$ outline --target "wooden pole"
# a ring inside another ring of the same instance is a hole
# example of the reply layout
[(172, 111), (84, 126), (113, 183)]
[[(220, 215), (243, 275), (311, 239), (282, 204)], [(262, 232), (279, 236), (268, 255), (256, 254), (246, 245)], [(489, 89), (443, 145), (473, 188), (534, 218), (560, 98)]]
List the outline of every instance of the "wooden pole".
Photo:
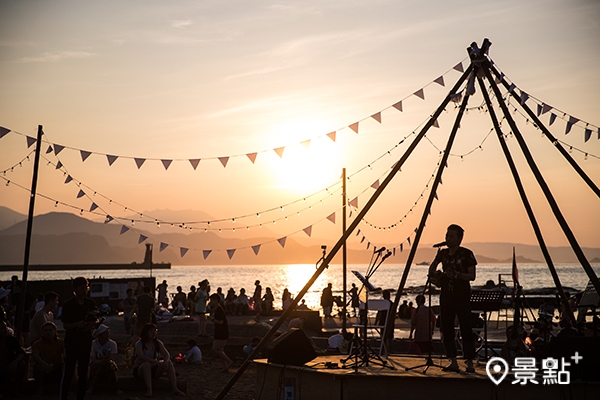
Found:
[[(517, 94), (515, 90), (510, 90), (511, 95), (512, 95), (526, 112), (535, 124), (541, 129), (544, 134), (563, 156), (599, 198), (600, 196), (600, 189), (588, 176), (567, 151), (558, 141), (539, 119), (531, 109), (527, 105), (525, 102), (521, 102), (522, 98)], [(510, 89), (510, 87), (504, 79), (501, 79), (501, 75), (493, 65), (490, 65), (490, 69), (501, 81), (501, 82), (506, 89)]]
[[(500, 101), (498, 102), (522, 151), (530, 168), (534, 175), (548, 202), (553, 213), (564, 233), (578, 259), (595, 288), (598, 293), (600, 293), (600, 282), (572, 232), (547, 184), (535, 162), (522, 136), (518, 127), (504, 102)], [(497, 99), (501, 99), (502, 95), (498, 87), (494, 81), (488, 68), (482, 68)]]
[(27, 282), (31, 243), (32, 230), (33, 226), (34, 210), (38, 176), (40, 155), (42, 143), (43, 129), (42, 125), (38, 125), (36, 148), (34, 161), (34, 165), (30, 195), (28, 218), (26, 236), (21, 291), (19, 298), (19, 302), (16, 315), (16, 336), (20, 341), (22, 332), (22, 323), (24, 316), (24, 311), (27, 289)]
[[(502, 131), (488, 93), (486, 89), (482, 78), (478, 76), (478, 82), (486, 103), (494, 127), (496, 131), (499, 142), (508, 164), (522, 201), (532, 226), (545, 260), (549, 268), (556, 287), (562, 300), (566, 298), (561, 283), (546, 245), (532, 208), (529, 202), (517, 169), (507, 145), (505, 142)], [(576, 321), (572, 311), (568, 306), (568, 316), (575, 327)]]
[[(344, 240), (342, 248), (343, 279), (343, 297), (342, 295), (343, 303), (342, 330), (343, 334), (347, 333), (347, 240)], [(346, 168), (343, 168), (342, 173), (343, 187), (342, 200), (343, 204), (342, 209), (342, 234), (344, 234), (346, 230), (347, 220), (347, 197), (346, 174)]]
[(309, 280), (294, 299), (289, 307), (285, 310), (272, 327), (261, 340), (257, 346), (223, 388), (216, 398), (216, 400), (222, 400), (233, 385), (243, 373), (250, 363), (255, 355), (259, 353), (269, 342), (275, 333), (283, 323), (301, 299), (320, 275), (329, 265), (331, 261), (343, 245), (343, 243), (359, 224), (378, 198), (401, 168), (404, 163), (408, 158), (437, 119), (458, 89), (464, 82), (472, 70), (472, 65), (469, 65), (463, 74), (457, 81), (446, 97), (424, 126), (405, 152), (367, 202), (362, 210), (358, 213), (356, 218), (333, 247), (331, 251)]

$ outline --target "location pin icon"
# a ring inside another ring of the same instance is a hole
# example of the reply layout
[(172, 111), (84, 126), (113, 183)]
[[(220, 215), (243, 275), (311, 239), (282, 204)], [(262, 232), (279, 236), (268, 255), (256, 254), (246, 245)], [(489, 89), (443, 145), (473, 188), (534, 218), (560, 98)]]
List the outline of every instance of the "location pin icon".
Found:
[[(507, 375), (509, 370), (509, 366), (507, 362), (503, 358), (499, 357), (492, 357), (486, 365), (486, 372), (488, 376), (494, 384), (499, 385), (504, 379)], [(495, 377), (500, 374), (499, 379)]]

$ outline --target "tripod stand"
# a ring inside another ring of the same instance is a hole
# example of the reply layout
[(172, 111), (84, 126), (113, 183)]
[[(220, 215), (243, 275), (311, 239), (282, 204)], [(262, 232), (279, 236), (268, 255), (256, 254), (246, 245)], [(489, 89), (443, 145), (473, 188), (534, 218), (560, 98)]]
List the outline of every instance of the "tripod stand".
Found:
[[(428, 316), (428, 327), (429, 331), (428, 338), (428, 355), (424, 364), (419, 365), (405, 368), (405, 371), (407, 371), (419, 368), (426, 367), (422, 372), (424, 375), (430, 367), (433, 366), (444, 369), (444, 367), (440, 365), (436, 365), (433, 361), (432, 356), (432, 351), (433, 345), (432, 340), (433, 332), (431, 316), (431, 298), (432, 294), (431, 281), (429, 275), (422, 294), (423, 295), (425, 294), (425, 290), (428, 290), (429, 309)], [(440, 251), (438, 248), (438, 252)]]
[[(385, 247), (373, 253), (377, 255), (373, 261), (373, 255), (368, 269), (365, 277), (359, 271), (351, 271), (359, 280), (363, 285), (360, 290), (361, 293), (364, 288), (365, 299), (364, 304), (364, 309), (359, 312), (362, 319), (361, 323), (355, 324), (350, 353), (346, 358), (339, 361), (344, 364), (342, 368), (353, 368), (356, 374), (359, 367), (369, 367), (369, 361), (386, 368), (394, 369), (393, 365), (388, 365), (388, 362), (381, 357), (368, 343), (368, 337), (367, 333), (369, 328), (368, 322), (369, 300), (369, 293), (378, 290), (369, 281), (370, 277), (374, 274), (384, 260), (390, 256), (391, 252), (388, 251), (385, 255), (381, 256), (381, 252), (385, 251)], [(383, 342), (386, 338), (386, 331), (384, 328), (380, 335)], [(386, 318), (390, 318), (391, 307), (388, 307)], [(346, 364), (349, 360), (354, 360), (350, 363)]]

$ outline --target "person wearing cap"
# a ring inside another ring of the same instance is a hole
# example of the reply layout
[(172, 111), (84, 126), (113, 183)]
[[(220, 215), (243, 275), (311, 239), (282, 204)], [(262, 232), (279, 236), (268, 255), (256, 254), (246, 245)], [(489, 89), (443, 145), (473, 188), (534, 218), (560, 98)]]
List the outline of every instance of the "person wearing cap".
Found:
[(34, 378), (39, 388), (39, 394), (42, 394), (50, 386), (57, 383), (61, 380), (64, 363), (64, 341), (57, 334), (57, 328), (53, 321), (47, 321), (42, 327), (41, 331), (42, 333), (41, 338), (33, 342), (32, 346), (33, 372)]
[(92, 394), (96, 387), (108, 388), (116, 392), (117, 395), (122, 394), (122, 390), (119, 390), (116, 372), (118, 369), (115, 359), (118, 352), (117, 348), (117, 344), (114, 340), (110, 339), (110, 328), (104, 324), (100, 324), (95, 330), (93, 335), (95, 339), (92, 342), (90, 360), (91, 358), (89, 379), (90, 379), (89, 387), (85, 394)]
[(71, 381), (74, 375), (76, 367), (78, 376), (77, 387), (77, 400), (83, 400), (87, 387), (88, 366), (89, 368), (92, 337), (92, 332), (95, 328), (98, 322), (91, 312), (96, 310), (96, 302), (87, 296), (89, 288), (88, 280), (84, 277), (76, 277), (72, 282), (74, 297), (66, 301), (63, 306), (62, 317), (63, 326), (66, 332), (64, 340), (65, 344), (65, 365), (61, 383), (60, 400), (67, 400)]

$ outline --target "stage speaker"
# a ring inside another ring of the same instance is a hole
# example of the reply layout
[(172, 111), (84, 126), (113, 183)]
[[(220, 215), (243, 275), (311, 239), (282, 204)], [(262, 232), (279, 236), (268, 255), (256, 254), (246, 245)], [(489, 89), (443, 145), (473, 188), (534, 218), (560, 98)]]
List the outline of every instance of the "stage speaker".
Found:
[(269, 362), (285, 365), (289, 365), (300, 366), (316, 358), (317, 356), (311, 341), (301, 329), (293, 328), (284, 333), (274, 340), (269, 347), (270, 349), (268, 359)]

